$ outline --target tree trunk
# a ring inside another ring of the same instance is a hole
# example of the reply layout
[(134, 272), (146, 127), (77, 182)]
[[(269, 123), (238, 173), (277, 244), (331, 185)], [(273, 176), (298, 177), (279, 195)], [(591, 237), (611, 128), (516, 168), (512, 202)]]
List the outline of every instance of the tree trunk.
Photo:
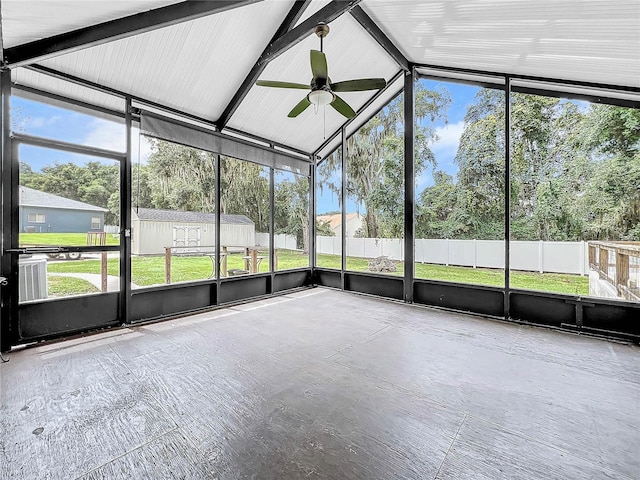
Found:
[(378, 228), (377, 219), (372, 209), (367, 208), (367, 211), (365, 216), (366, 230), (366, 238), (378, 238)]

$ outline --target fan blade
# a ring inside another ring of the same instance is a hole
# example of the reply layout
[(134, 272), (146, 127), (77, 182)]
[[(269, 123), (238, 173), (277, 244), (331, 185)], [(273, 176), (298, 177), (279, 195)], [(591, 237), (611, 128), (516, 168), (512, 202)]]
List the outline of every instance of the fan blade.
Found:
[(323, 52), (315, 50), (311, 50), (310, 53), (311, 68), (313, 75), (314, 80), (321, 79), (327, 80), (328, 76), (328, 70), (326, 58), (325, 54)]
[(296, 117), (306, 109), (311, 103), (306, 96), (289, 112), (288, 117), (292, 118)]
[(386, 85), (386, 81), (382, 78), (369, 78), (367, 79), (360, 79), (344, 81), (330, 84), (330, 87), (333, 92), (350, 92), (357, 91), (376, 90), (384, 88)]
[(281, 88), (300, 89), (304, 89), (309, 90), (311, 85), (289, 82), (273, 81), (265, 80), (256, 80), (256, 85), (260, 86)]
[(356, 112), (342, 99), (338, 95), (334, 95), (335, 97), (331, 105), (333, 108), (347, 118), (352, 118), (356, 116)]

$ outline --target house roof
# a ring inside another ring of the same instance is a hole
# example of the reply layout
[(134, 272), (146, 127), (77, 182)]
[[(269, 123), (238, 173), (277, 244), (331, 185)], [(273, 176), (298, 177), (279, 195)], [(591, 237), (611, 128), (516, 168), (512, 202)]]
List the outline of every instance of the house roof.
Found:
[[(123, 94), (132, 95), (134, 107), (149, 108), (160, 105), (216, 126), (223, 132), (241, 132), (309, 154), (326, 154), (340, 142), (333, 135), (346, 127), (349, 134), (402, 89), (405, 70), (415, 67), (421, 74), (466, 80), (454, 72), (483, 76), (494, 74), (507, 75), (515, 82), (535, 82), (531, 88), (544, 89), (560, 82), (578, 82), (596, 98), (624, 94), (637, 102), (640, 95), (640, 2), (636, 0), (559, 0), (538, 2), (515, 0), (357, 0), (346, 1), (242, 0), (199, 2), (168, 0), (91, 1), (91, 5), (65, 0), (3, 0), (0, 5), (3, 55), (15, 85), (43, 90), (122, 112), (124, 108)], [(326, 21), (332, 30), (323, 43), (331, 79), (336, 82), (355, 78), (382, 77), (393, 84), (385, 91), (348, 92), (340, 95), (360, 114), (352, 123), (331, 108), (307, 109), (295, 119), (286, 115), (305, 95), (305, 91), (255, 86), (256, 79), (310, 83), (309, 51), (321, 47), (312, 27), (320, 21)], [(77, 84), (77, 79), (105, 89), (100, 91)]]
[(23, 186), (19, 186), (19, 202), (20, 206), (26, 206), (44, 208), (50, 208), (102, 212), (107, 212), (108, 209), (73, 200), (60, 196), (37, 190)]
[[(215, 223), (216, 217), (214, 213), (168, 210), (144, 208), (133, 209), (134, 219), (137, 215), (138, 220), (147, 221), (177, 222), (186, 223)], [(245, 215), (227, 214), (221, 214), (221, 224), (252, 225), (255, 223)]]
[[(331, 215), (320, 215), (316, 217), (318, 221), (324, 222), (328, 222), (330, 227), (334, 229), (340, 226), (342, 221), (341, 214), (333, 214)], [(348, 222), (352, 219), (357, 217), (360, 215), (357, 213), (347, 213), (346, 216), (346, 221)]]

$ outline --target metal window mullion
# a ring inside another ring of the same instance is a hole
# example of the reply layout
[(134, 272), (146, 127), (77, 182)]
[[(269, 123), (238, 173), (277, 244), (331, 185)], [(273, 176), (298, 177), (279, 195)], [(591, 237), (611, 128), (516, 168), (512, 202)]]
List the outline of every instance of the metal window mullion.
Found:
[(270, 223), (269, 228), (269, 250), (270, 264), (271, 278), (270, 293), (273, 293), (273, 288), (275, 280), (275, 207), (275, 168), (269, 168), (269, 191), (270, 211), (270, 215), (269, 219)]
[(104, 158), (119, 161), (123, 161), (128, 152), (118, 152), (110, 150), (62, 141), (24, 134), (13, 134), (13, 139), (18, 142), (38, 147), (58, 150), (77, 154)]
[(346, 164), (347, 146), (346, 129), (344, 126), (341, 130), (342, 139), (341, 141), (342, 145), (341, 152), (341, 175), (342, 179), (341, 184), (341, 198), (342, 202), (341, 209), (341, 289), (345, 291), (346, 250), (346, 242), (347, 244), (346, 235), (347, 230), (346, 227), (346, 210), (347, 174)]
[(221, 218), (221, 162), (222, 160), (221, 155), (215, 155), (215, 177), (214, 181), (215, 187), (215, 257), (216, 272), (215, 274), (216, 284), (215, 286), (216, 290), (216, 300), (215, 305), (219, 304), (220, 294), (220, 269), (221, 261), (220, 257), (221, 241), (221, 234), (220, 230)]
[(132, 112), (131, 97), (126, 97), (125, 103), (126, 156), (120, 165), (120, 200), (121, 204), (120, 215), (120, 307), (119, 314), (121, 322), (126, 324), (130, 323), (131, 285), (132, 281), (131, 236), (132, 186)]
[(309, 259), (313, 277), (317, 262), (316, 253), (316, 175), (316, 162), (314, 161), (311, 166), (310, 170), (309, 187), (309, 253), (310, 257)]
[(7, 278), (7, 285), (0, 287), (0, 351), (8, 351), (13, 344), (17, 343), (18, 309), (18, 255), (14, 253), (9, 253), (5, 250), (18, 246), (17, 236), (19, 211), (18, 206), (18, 172), (14, 165), (18, 160), (13, 158), (16, 148), (11, 142), (10, 129), (11, 71), (3, 68), (0, 72), (0, 97), (1, 103), (0, 118), (2, 126), (1, 177), (1, 198), (2, 212), (0, 222), (2, 229), (1, 247), (0, 276)]
[(504, 283), (504, 314), (506, 320), (510, 317), (510, 220), (511, 216), (510, 195), (510, 152), (511, 104), (511, 76), (505, 76), (505, 143), (504, 188), (504, 209), (505, 214), (504, 221), (505, 258)]
[(414, 75), (415, 71), (413, 67), (409, 72), (405, 73), (404, 82), (404, 189), (405, 196), (404, 203), (404, 302), (413, 303), (414, 257), (414, 245), (415, 177), (415, 140), (414, 136), (415, 120), (415, 88)]

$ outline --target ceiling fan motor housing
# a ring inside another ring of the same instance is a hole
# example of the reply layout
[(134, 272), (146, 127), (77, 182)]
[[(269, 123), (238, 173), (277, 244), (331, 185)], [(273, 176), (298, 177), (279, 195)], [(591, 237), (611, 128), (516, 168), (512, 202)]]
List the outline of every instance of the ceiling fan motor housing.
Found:
[(328, 25), (326, 23), (320, 22), (314, 29), (315, 34), (319, 37), (322, 38), (326, 37), (329, 33), (330, 29)]

